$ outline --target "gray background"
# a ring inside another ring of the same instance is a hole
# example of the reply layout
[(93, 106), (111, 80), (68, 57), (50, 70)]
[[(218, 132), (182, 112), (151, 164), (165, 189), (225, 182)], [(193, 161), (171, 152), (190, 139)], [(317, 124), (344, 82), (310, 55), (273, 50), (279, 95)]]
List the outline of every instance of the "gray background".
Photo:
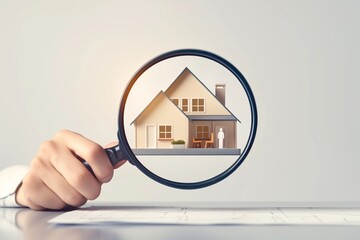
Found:
[(257, 138), (253, 149), (244, 164), (231, 176), (217, 185), (204, 189), (192, 191), (175, 190), (155, 183), (129, 164), (118, 170), (112, 182), (104, 186), (100, 201), (229, 201), (264, 204), (272, 202), (316, 204), (359, 202), (360, 194), (356, 185), (360, 181), (358, 156), (360, 111), (359, 77), (360, 50), (359, 1), (282, 1), (278, 0), (260, 1), (77, 1), (70, 0), (54, 1), (8, 1), (0, 0), (0, 107), (1, 111), (0, 168), (15, 164), (28, 164), (35, 154), (40, 143), (52, 137), (56, 131), (66, 128), (76, 131), (102, 144), (115, 140), (118, 103), (126, 83), (139, 66), (151, 58), (163, 52), (179, 48), (200, 48), (214, 52), (226, 58), (239, 68), (251, 85), (257, 101), (259, 113), (259, 125)]

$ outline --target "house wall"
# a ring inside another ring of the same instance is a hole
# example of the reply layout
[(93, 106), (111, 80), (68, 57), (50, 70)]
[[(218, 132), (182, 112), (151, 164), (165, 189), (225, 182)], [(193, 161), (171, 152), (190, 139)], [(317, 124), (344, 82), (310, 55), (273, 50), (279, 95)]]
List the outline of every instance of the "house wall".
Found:
[(158, 140), (158, 127), (163, 124), (172, 125), (173, 135), (173, 139), (177, 140), (181, 139), (187, 141), (188, 137), (187, 122), (188, 120), (184, 114), (162, 93), (157, 96), (144, 111), (135, 122), (136, 133), (136, 145), (135, 143), (136, 148), (146, 148), (146, 125), (155, 124), (156, 126), (156, 148), (171, 148), (171, 140)]
[[(187, 68), (179, 76), (176, 82), (173, 83), (165, 93), (171, 98), (189, 98), (190, 105), (189, 109), (190, 111), (185, 113), (188, 115), (231, 115), (223, 106), (215, 97), (215, 96), (210, 93), (191, 73)], [(205, 112), (191, 112), (191, 98), (205, 98)]]

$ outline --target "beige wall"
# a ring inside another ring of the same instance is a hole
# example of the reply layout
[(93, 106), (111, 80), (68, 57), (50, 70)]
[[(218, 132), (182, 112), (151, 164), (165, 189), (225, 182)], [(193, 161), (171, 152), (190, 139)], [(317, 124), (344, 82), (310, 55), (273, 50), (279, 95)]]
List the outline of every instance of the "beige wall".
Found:
[[(188, 98), (190, 104), (189, 109), (190, 111), (185, 113), (188, 115), (231, 115), (223, 106), (196, 78), (188, 69), (185, 69), (179, 76), (175, 82), (166, 90), (166, 94), (171, 98)], [(191, 98), (205, 98), (205, 112), (191, 112)], [(216, 86), (210, 86), (215, 87)]]
[(163, 124), (168, 125), (172, 125), (173, 135), (173, 140), (185, 140), (187, 145), (188, 133), (188, 120), (186, 116), (168, 99), (162, 91), (149, 105), (140, 116), (139, 116), (134, 125), (136, 129), (136, 144), (136, 148), (146, 148), (146, 125), (152, 124), (156, 125), (156, 148), (171, 148), (171, 140), (158, 140), (158, 126)]

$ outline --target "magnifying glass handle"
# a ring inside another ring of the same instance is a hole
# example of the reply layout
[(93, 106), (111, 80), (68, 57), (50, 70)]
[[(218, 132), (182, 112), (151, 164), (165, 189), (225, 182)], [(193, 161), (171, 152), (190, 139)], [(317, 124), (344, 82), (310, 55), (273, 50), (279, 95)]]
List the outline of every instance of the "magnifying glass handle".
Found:
[[(112, 165), (114, 166), (120, 161), (125, 159), (125, 157), (121, 150), (120, 149), (119, 145), (116, 145), (116, 146), (104, 149)], [(95, 176), (95, 175), (92, 168), (91, 167), (85, 160), (81, 159), (80, 159), (81, 161), (88, 170)]]
[(120, 149), (119, 145), (117, 145), (115, 146), (110, 148), (106, 148), (105, 151), (109, 159), (113, 166), (114, 166), (120, 161), (125, 159), (125, 157), (121, 150)]

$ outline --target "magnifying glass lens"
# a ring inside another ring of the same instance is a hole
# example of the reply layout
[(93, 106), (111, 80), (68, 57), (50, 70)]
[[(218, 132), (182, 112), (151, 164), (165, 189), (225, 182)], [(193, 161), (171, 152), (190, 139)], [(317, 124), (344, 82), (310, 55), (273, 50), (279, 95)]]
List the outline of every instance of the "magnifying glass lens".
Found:
[(252, 119), (250, 102), (243, 85), (235, 75), (224, 66), (212, 60), (197, 56), (177, 56), (160, 62), (143, 72), (129, 90), (124, 110), (123, 125), (127, 142), (131, 148), (132, 154), (143, 167), (152, 173), (166, 180), (182, 183), (191, 183), (205, 181), (219, 175), (231, 167), (241, 156), (248, 142), (251, 133)]

